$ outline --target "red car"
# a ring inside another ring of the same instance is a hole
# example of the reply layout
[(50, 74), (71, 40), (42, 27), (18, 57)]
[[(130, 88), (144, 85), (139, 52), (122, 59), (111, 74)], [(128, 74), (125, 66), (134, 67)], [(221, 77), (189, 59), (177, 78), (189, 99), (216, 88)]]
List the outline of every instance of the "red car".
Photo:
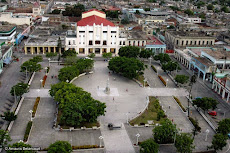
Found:
[(216, 111), (212, 111), (207, 113), (212, 116), (216, 116), (217, 114), (217, 112)]

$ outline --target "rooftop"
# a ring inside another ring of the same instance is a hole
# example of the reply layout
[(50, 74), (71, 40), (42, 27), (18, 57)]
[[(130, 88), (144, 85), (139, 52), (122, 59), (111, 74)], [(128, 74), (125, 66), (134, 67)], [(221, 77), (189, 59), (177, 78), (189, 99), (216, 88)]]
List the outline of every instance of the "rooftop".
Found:
[(230, 60), (230, 52), (221, 50), (212, 50), (208, 49), (210, 50), (206, 49), (203, 49), (202, 51), (213, 57), (213, 58), (221, 60), (227, 58), (225, 59)]
[(212, 66), (214, 65), (214, 63), (207, 59), (203, 57), (192, 57), (194, 58), (204, 65), (209, 66), (207, 67)]
[(209, 38), (213, 38), (215, 37), (208, 36), (206, 33), (202, 32), (198, 31), (200, 32), (194, 31), (185, 31), (187, 32), (181, 31), (170, 30), (166, 31), (173, 35), (175, 36), (182, 37), (204, 37)]
[(10, 32), (15, 26), (16, 28), (16, 25), (10, 24), (6, 25), (1, 25), (0, 28), (0, 32)]
[(149, 42), (148, 40), (146, 44), (149, 45), (164, 45), (164, 43), (160, 41), (160, 40), (153, 36), (149, 37)]
[(81, 13), (83, 14), (94, 11), (98, 11), (97, 12), (105, 14), (105, 13), (96, 9), (92, 9), (90, 10), (89, 10), (85, 12)]
[(99, 25), (103, 24), (103, 26), (115, 26), (113, 23), (105, 19), (95, 15), (94, 15), (84, 18), (78, 22), (77, 21), (77, 26), (87, 26), (85, 25), (93, 26), (94, 24)]

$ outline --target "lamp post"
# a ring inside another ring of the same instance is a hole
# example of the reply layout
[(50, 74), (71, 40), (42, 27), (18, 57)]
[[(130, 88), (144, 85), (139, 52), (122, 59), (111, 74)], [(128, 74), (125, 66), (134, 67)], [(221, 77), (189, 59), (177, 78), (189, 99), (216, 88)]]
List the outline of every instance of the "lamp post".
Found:
[(45, 72), (47, 75), (47, 69), (49, 68), (45, 67)]
[(149, 61), (150, 67), (151, 65), (152, 56), (151, 58), (150, 56)]
[(166, 79), (166, 88), (168, 85), (168, 81), (170, 80)]
[(100, 143), (100, 149), (102, 146), (102, 142), (103, 136), (101, 136), (99, 137)]
[(71, 131), (75, 128), (72, 127), (68, 130), (70, 130), (71, 140), (70, 138), (71, 148), (72, 146), (72, 136)]
[(207, 137), (209, 132), (209, 129), (208, 129), (205, 131), (206, 133), (205, 141), (207, 141)]
[(41, 84), (40, 88), (42, 88), (42, 84), (43, 80), (42, 79), (40, 80)]
[(67, 78), (66, 82), (69, 83), (69, 80)]
[(144, 79), (143, 82), (144, 80), (144, 89), (145, 87), (145, 82), (148, 80)]
[(30, 110), (29, 112), (31, 115), (31, 121), (33, 121), (33, 117), (32, 116), (33, 110)]
[(52, 59), (48, 58), (49, 64), (49, 68), (50, 66), (50, 60)]
[(137, 135), (136, 133), (137, 141), (136, 145), (138, 145), (138, 139), (140, 136), (139, 132)]

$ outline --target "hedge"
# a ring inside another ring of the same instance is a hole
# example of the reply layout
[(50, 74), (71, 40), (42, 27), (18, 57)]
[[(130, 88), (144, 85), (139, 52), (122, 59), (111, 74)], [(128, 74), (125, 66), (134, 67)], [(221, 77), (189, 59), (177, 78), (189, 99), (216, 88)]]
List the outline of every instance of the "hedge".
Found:
[(164, 85), (166, 86), (166, 83), (162, 76), (158, 75), (158, 76)]
[(47, 73), (49, 73), (50, 67), (47, 67)]
[(191, 117), (189, 117), (189, 119), (192, 123), (194, 126), (196, 130), (200, 132), (201, 128), (198, 124), (198, 122), (194, 119)]
[(177, 97), (173, 96), (173, 97), (178, 104), (185, 113), (186, 111), (186, 110), (183, 106), (180, 101)]
[(157, 73), (157, 69), (152, 65), (151, 64), (152, 69)]
[(36, 112), (38, 105), (40, 101), (40, 97), (37, 97), (33, 108), (32, 117), (35, 117)]
[(46, 74), (43, 78), (42, 85), (44, 88), (45, 84), (47, 78), (47, 76)]
[(81, 146), (72, 146), (73, 151), (74, 150), (81, 149), (87, 149), (96, 148), (100, 148), (100, 146), (96, 145), (85, 145)]
[(29, 136), (32, 125), (32, 121), (29, 121), (27, 125), (26, 130), (24, 135), (24, 139), (23, 139), (25, 143), (27, 141)]

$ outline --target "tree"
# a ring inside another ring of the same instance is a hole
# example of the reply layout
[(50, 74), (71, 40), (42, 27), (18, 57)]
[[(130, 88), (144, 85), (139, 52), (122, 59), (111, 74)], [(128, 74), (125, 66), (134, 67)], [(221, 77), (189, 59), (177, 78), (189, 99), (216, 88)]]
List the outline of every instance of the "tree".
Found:
[(75, 65), (77, 69), (78, 69), (80, 74), (86, 72), (87, 72), (92, 69), (94, 65), (94, 61), (91, 59), (81, 59), (77, 60), (77, 61)]
[(160, 121), (161, 118), (165, 117), (165, 114), (163, 110), (159, 110), (157, 113), (157, 121)]
[(138, 10), (136, 10), (135, 14), (140, 14), (140, 11)]
[(1, 128), (0, 133), (0, 144), (1, 148), (4, 148), (8, 143), (8, 141), (11, 141), (10, 135), (9, 135), (8, 131), (2, 130)]
[(215, 7), (211, 4), (208, 4), (207, 7), (208, 10), (213, 10), (214, 8)]
[(5, 114), (0, 116), (4, 119), (2, 120), (11, 121), (17, 120), (16, 119), (17, 117), (18, 116), (13, 113), (15, 112), (5, 112), (3, 113)]
[(91, 54), (87, 56), (90, 58), (94, 58), (95, 57), (95, 53), (91, 53)]
[(218, 103), (215, 99), (207, 97), (203, 97), (205, 98), (198, 98), (194, 100), (193, 99), (193, 103), (195, 106), (196, 104), (198, 108), (199, 107), (204, 110), (204, 112), (212, 108), (213, 110), (218, 107), (217, 106)]
[(177, 62), (169, 61), (168, 63), (164, 63), (162, 64), (162, 68), (165, 72), (168, 71), (171, 73), (172, 71), (180, 69), (178, 70), (182, 69), (180, 68)]
[(139, 56), (140, 52), (140, 48), (135, 46), (123, 46), (125, 47), (121, 47), (118, 54), (119, 54), (120, 57), (124, 57), (131, 58), (131, 57), (136, 58)]
[(51, 14), (60, 14), (61, 10), (58, 9), (54, 9)]
[(181, 10), (177, 7), (175, 6), (171, 6), (168, 8), (170, 8), (174, 11), (179, 11)]
[(46, 57), (50, 57), (51, 58), (57, 56), (57, 53), (49, 52), (51, 53), (46, 53)]
[(194, 12), (192, 10), (188, 9), (187, 8), (184, 12), (184, 13), (189, 15), (190, 16), (194, 15)]
[(67, 56), (67, 58), (66, 56), (64, 62), (66, 63), (63, 63), (67, 66), (76, 65), (78, 58), (79, 57), (73, 56)]
[[(19, 142), (15, 143), (13, 145), (9, 145), (9, 147), (14, 148), (23, 148), (21, 149), (26, 148), (31, 148), (32, 146), (28, 144), (26, 144), (23, 142)], [(20, 150), (7, 150), (7, 153), (34, 153), (34, 151), (32, 151), (28, 149), (29, 150), (22, 150), (24, 151)]]
[(167, 119), (168, 120), (163, 121), (161, 125), (162, 126), (158, 126), (153, 129), (153, 135), (155, 142), (159, 143), (160, 144), (173, 143), (174, 139), (175, 132), (177, 132), (176, 125), (171, 123), (171, 121)]
[(81, 4), (76, 4), (78, 5), (70, 6), (66, 6), (65, 11), (62, 11), (63, 16), (80, 17), (83, 11), (84, 13), (85, 10), (85, 6)]
[(151, 8), (145, 8), (144, 11), (146, 11), (146, 12), (151, 10), (149, 9)]
[(37, 62), (31, 61), (30, 60), (25, 62), (21, 65), (21, 72), (27, 72), (25, 71), (30, 72), (36, 72), (41, 70), (42, 69), (40, 64), (35, 63)]
[(129, 24), (129, 19), (127, 17), (121, 20), (121, 24)]
[(59, 66), (59, 62), (61, 58), (60, 51), (62, 47), (62, 44), (60, 36), (57, 43), (58, 55), (58, 64)]
[(171, 25), (168, 27), (166, 28), (168, 29), (175, 29), (175, 26)]
[(77, 51), (76, 53), (75, 49), (69, 49), (65, 51), (64, 51), (62, 55), (63, 58), (64, 56), (64, 58), (68, 56), (76, 56), (77, 55)]
[(125, 77), (131, 79), (135, 78), (140, 75), (144, 73), (143, 72), (145, 68), (143, 63), (139, 60), (134, 58), (118, 57), (113, 57), (109, 62), (108, 68), (112, 71), (119, 74), (119, 73)]
[(64, 82), (62, 82), (51, 86), (50, 95), (54, 97), (55, 101), (60, 102), (58, 103), (59, 107), (59, 111), (63, 113), (61, 113), (60, 121), (60, 125), (70, 126), (79, 127), (81, 123), (86, 122), (95, 122), (97, 119), (97, 117), (104, 114), (106, 106), (105, 103), (101, 103), (101, 102), (92, 98), (90, 93), (89, 93), (85, 91), (81, 88), (80, 87), (76, 87), (75, 85)]
[(176, 137), (175, 144), (176, 149), (177, 147), (177, 152), (184, 153), (192, 153), (192, 152), (195, 147), (193, 144), (194, 139), (193, 139), (191, 134), (187, 133), (180, 133), (182, 134), (178, 134)]
[(48, 149), (48, 153), (71, 153), (72, 151), (72, 146), (68, 143), (70, 142), (64, 141), (56, 141), (56, 142), (50, 145)]
[(161, 64), (171, 61), (171, 59), (169, 55), (164, 53), (160, 53), (160, 54), (154, 56), (154, 60), (158, 60), (157, 61), (159, 60)]
[(75, 68), (77, 67), (74, 66), (66, 66), (68, 67), (61, 68), (59, 71), (58, 78), (60, 81), (64, 81), (68, 80), (71, 81), (71, 80), (79, 75), (79, 70)]
[(106, 13), (106, 17), (114, 18), (118, 18), (119, 14), (118, 11), (103, 11)]
[(19, 83), (15, 85), (12, 87), (10, 92), (13, 97), (14, 95), (14, 91), (16, 95), (17, 96), (21, 96), (25, 93), (27, 93), (29, 89), (28, 88), (28, 84), (26, 84), (22, 82), (20, 83)]
[(36, 63), (44, 61), (43, 60), (43, 59), (41, 55), (37, 56), (36, 56), (29, 60), (29, 61), (34, 62)]
[(151, 138), (149, 139), (148, 139), (144, 141), (140, 144), (140, 153), (158, 153), (159, 145)]
[(218, 131), (218, 133), (222, 133), (224, 135), (228, 135), (226, 134), (230, 133), (230, 119), (228, 118), (226, 119), (224, 119), (218, 123), (217, 133)]
[(221, 11), (227, 13), (229, 12), (229, 9), (225, 6), (221, 8)]
[(222, 150), (227, 144), (226, 139), (227, 141), (227, 136), (220, 133), (216, 133), (218, 134), (215, 134), (212, 141), (212, 145), (209, 147), (207, 148), (209, 149), (213, 148), (215, 151)]
[(175, 80), (177, 83), (184, 84), (188, 82), (189, 80), (189, 76), (185, 75), (176, 75)]
[(154, 55), (154, 54), (151, 50), (143, 49), (140, 53), (140, 58), (146, 58), (147, 59)]
[(110, 52), (108, 53), (104, 53), (102, 54), (103, 58), (106, 58), (107, 60), (112, 57), (112, 53)]

